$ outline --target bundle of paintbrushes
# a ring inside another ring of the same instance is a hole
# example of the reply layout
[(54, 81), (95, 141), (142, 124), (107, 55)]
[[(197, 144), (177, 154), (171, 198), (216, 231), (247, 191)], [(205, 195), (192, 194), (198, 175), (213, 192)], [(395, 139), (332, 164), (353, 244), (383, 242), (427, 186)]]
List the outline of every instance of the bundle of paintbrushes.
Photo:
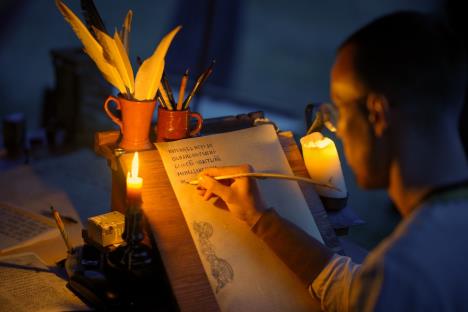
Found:
[(60, 0), (55, 0), (56, 4), (61, 13), (72, 28), (77, 36), (82, 42), (84, 46), (84, 50), (96, 64), (106, 80), (118, 89), (122, 96), (130, 100), (141, 101), (154, 99), (159, 88), (165, 64), (164, 58), (173, 39), (181, 27), (179, 26), (174, 29), (165, 36), (158, 45), (152, 55), (147, 59), (143, 61), (135, 77), (133, 72), (129, 57), (129, 36), (133, 12), (129, 10), (120, 32), (116, 30), (113, 37), (109, 35), (105, 28), (104, 24), (92, 0), (81, 0), (81, 4), (85, 18), (88, 27), (86, 27), (76, 15)]
[(188, 109), (191, 101), (196, 94), (201, 90), (201, 88), (207, 79), (211, 75), (215, 61), (214, 59), (211, 64), (197, 79), (191, 91), (184, 100), (187, 84), (189, 79), (189, 70), (187, 69), (181, 80), (181, 82), (178, 96), (178, 100), (176, 103), (173, 94), (166, 75), (163, 72), (162, 82), (161, 80), (162, 87), (158, 90), (157, 94), (157, 98), (162, 107), (168, 110), (177, 110), (179, 111)]

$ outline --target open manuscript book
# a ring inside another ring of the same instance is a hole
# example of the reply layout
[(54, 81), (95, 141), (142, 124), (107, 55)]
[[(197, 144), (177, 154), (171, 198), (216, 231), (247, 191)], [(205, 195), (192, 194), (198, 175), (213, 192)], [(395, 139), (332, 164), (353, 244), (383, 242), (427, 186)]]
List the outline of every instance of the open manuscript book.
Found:
[[(211, 286), (222, 311), (311, 311), (312, 300), (308, 291), (299, 280), (265, 244), (251, 232), (247, 225), (236, 219), (227, 211), (214, 207), (212, 200), (206, 202), (197, 194), (195, 186), (183, 182), (195, 179), (201, 170), (208, 167), (234, 165), (248, 163), (252, 165), (256, 172), (272, 172), (286, 174), (293, 174), (275, 131), (270, 124), (258, 127), (226, 133), (156, 144), (161, 156), (166, 170), (182, 210)], [(315, 222), (297, 182), (293, 181), (266, 179), (258, 181), (260, 191), (269, 207), (273, 207), (280, 215), (299, 226), (310, 235), (323, 242)]]

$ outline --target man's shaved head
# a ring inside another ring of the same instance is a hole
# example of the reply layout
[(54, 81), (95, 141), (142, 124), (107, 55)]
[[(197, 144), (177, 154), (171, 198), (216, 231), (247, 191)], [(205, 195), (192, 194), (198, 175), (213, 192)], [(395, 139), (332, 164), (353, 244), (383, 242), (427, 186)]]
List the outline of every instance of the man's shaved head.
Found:
[(380, 93), (387, 97), (391, 105), (409, 105), (420, 113), (432, 115), (433, 111), (439, 113), (449, 111), (459, 113), (464, 93), (466, 74), (466, 60), (463, 46), (445, 23), (431, 16), (414, 12), (397, 12), (377, 19), (356, 32), (344, 42), (340, 49), (350, 46), (354, 46), (356, 52), (354, 62), (355, 71), (361, 81), (370, 91)]

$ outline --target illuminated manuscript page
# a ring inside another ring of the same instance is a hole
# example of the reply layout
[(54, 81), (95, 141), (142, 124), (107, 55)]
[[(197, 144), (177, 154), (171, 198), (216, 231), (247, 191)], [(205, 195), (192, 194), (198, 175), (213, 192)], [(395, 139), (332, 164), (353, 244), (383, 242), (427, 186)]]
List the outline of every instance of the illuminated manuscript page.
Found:
[[(212, 200), (208, 202), (203, 201), (196, 191), (196, 187), (183, 182), (195, 179), (201, 170), (208, 167), (234, 165), (250, 163), (256, 172), (272, 172), (286, 174), (293, 174), (275, 131), (270, 124), (238, 131), (165, 143), (156, 143), (166, 170), (182, 210), (213, 290), (222, 311), (310, 311), (312, 305), (310, 295), (307, 290), (296, 277), (266, 245), (252, 233), (246, 225), (232, 216), (229, 212), (215, 207)], [(323, 241), (297, 182), (291, 181), (267, 179), (258, 181), (260, 190), (269, 207), (274, 207), (279, 214), (297, 225), (314, 237)]]

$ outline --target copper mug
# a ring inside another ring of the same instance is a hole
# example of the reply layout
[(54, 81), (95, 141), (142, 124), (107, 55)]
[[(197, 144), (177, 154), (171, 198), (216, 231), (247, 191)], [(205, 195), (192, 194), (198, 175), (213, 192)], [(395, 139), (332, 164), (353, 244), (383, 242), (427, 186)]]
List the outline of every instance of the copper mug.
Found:
[[(148, 150), (154, 148), (154, 147), (149, 138), (150, 128), (156, 100), (141, 101), (129, 100), (120, 95), (117, 97), (113, 96), (109, 96), (104, 103), (104, 110), (114, 123), (116, 123), (120, 128), (122, 137), (118, 146), (128, 151)], [(109, 105), (112, 101), (116, 104), (116, 109), (121, 111), (121, 118), (119, 118), (110, 111)]]
[[(158, 118), (156, 132), (157, 142), (163, 142), (176, 140), (196, 136), (200, 132), (203, 122), (202, 116), (196, 112), (191, 112), (190, 109), (180, 110), (169, 110), (159, 106), (158, 109)], [(190, 126), (190, 122), (192, 118), (197, 118), (197, 125), (191, 131)]]

